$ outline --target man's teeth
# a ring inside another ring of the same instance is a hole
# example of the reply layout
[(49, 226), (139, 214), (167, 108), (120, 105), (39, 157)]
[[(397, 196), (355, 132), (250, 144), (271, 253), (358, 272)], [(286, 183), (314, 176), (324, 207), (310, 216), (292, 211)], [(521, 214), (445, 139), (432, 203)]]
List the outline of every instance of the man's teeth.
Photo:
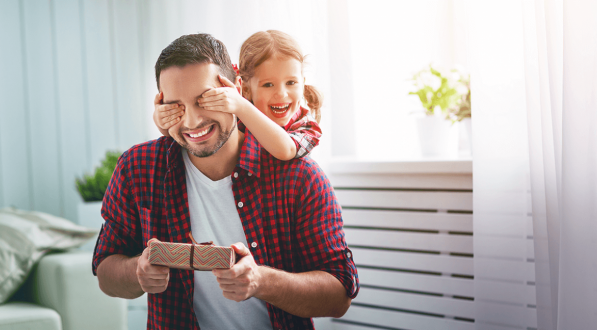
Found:
[(195, 134), (189, 134), (189, 136), (193, 138), (197, 138), (203, 136), (208, 133), (211, 127), (210, 127), (206, 128), (206, 129)]

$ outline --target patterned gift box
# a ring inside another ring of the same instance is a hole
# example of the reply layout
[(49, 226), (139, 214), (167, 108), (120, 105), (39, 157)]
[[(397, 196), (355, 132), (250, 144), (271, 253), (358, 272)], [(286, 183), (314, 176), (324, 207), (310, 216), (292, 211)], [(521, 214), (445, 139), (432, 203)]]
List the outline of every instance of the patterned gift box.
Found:
[(188, 270), (211, 270), (215, 268), (231, 268), (235, 263), (236, 255), (233, 249), (229, 247), (224, 247), (206, 244), (198, 244), (176, 243), (162, 242), (152, 238), (148, 243), (149, 249), (149, 262), (154, 265), (159, 265)]

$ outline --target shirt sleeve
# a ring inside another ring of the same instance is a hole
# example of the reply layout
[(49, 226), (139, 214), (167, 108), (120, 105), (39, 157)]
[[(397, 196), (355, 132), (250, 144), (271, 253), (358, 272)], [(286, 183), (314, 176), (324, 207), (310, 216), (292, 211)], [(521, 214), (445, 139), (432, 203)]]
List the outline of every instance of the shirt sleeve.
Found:
[(359, 282), (357, 269), (354, 263), (352, 253), (346, 244), (340, 205), (337, 201), (335, 194), (328, 179), (319, 167), (314, 163), (308, 163), (312, 165), (301, 171), (302, 178), (298, 181), (298, 195), (295, 206), (296, 222), (296, 234), (298, 247), (295, 252), (300, 256), (301, 270), (306, 271), (320, 270), (328, 272), (339, 280), (345, 288), (347, 295), (351, 298), (355, 298), (359, 290)]
[(297, 118), (292, 118), (285, 128), (295, 143), (297, 152), (296, 153), (295, 158), (300, 158), (309, 154), (313, 148), (318, 145), (322, 134), (321, 128), (306, 108), (301, 108), (301, 112), (297, 112)]
[(107, 257), (111, 255), (118, 254), (133, 256), (139, 254), (143, 250), (138, 212), (133, 197), (133, 193), (126, 168), (128, 152), (126, 152), (119, 160), (108, 187), (104, 196), (101, 212), (105, 221), (100, 232), (95, 248), (92, 264), (93, 275), (97, 275), (97, 268), (102, 261)]

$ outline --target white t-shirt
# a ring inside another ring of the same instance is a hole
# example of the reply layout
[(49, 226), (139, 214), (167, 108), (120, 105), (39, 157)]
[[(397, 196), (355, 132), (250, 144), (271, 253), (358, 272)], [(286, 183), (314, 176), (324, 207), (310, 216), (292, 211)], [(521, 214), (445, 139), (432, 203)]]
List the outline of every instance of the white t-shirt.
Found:
[[(186, 172), (186, 181), (192, 233), (197, 242), (213, 241), (215, 245), (228, 246), (237, 242), (241, 242), (248, 246), (240, 218), (237, 211), (232, 190), (232, 178), (228, 177), (218, 181), (213, 181), (200, 172), (191, 162), (186, 150), (182, 149)], [(201, 330), (232, 329), (273, 329), (270, 320), (265, 302), (254, 297), (242, 302), (235, 302), (224, 297), (215, 276), (209, 271), (194, 271), (194, 288), (193, 307)]]

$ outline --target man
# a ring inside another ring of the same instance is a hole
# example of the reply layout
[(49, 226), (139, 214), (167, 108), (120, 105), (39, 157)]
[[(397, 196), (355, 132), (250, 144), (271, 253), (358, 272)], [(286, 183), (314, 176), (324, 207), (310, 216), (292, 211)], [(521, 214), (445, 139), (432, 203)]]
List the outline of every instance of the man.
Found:
[[(163, 50), (156, 64), (156, 79), (165, 103), (184, 104), (185, 112), (180, 122), (169, 130), (170, 136), (138, 145), (126, 151), (120, 159), (104, 198), (102, 215), (106, 221), (97, 243), (92, 269), (98, 277), (100, 287), (107, 295), (132, 299), (148, 292), (149, 306), (148, 329), (313, 329), (311, 317), (324, 316), (341, 317), (358, 291), (358, 278), (352, 255), (345, 242), (340, 209), (328, 180), (315, 162), (307, 158), (283, 162), (262, 151), (257, 141), (248, 130), (244, 134), (236, 128), (237, 119), (232, 114), (203, 110), (197, 101), (205, 91), (220, 87), (218, 73), (235, 82), (240, 93), (240, 80), (236, 78), (225, 47), (221, 42), (206, 34), (182, 36)], [(219, 245), (231, 245), (241, 259), (230, 269), (207, 272), (179, 270), (149, 264), (146, 246), (151, 237), (162, 241), (190, 243), (189, 232), (199, 241), (214, 241)]]

